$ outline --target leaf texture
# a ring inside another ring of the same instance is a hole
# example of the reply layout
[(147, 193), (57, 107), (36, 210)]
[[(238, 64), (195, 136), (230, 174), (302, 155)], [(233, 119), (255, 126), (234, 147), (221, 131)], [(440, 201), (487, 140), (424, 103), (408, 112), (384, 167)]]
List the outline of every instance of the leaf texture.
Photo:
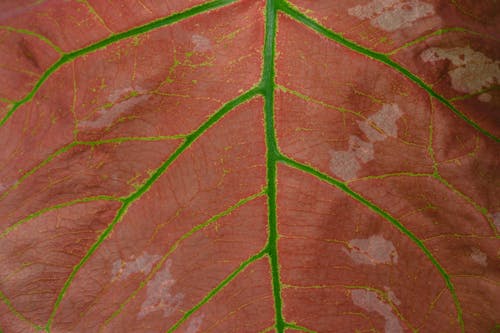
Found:
[(492, 2), (425, 0), (310, 1), (306, 0), (122, 1), (81, 0), (77, 1), (5, 1), (0, 4), (0, 146), (0, 332), (287, 332), (495, 332), (499, 327), (500, 289), (499, 96), (498, 11)]

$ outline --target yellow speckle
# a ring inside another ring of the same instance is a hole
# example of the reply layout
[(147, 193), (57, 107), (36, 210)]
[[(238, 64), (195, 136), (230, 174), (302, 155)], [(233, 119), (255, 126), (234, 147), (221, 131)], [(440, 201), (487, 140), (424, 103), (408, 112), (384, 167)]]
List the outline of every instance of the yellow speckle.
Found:
[(131, 91), (131, 93), (130, 91), (126, 97), (127, 99), (130, 98), (137, 96), (139, 93), (136, 91)]
[(132, 40), (132, 45), (134, 46), (138, 46), (140, 42), (140, 37), (138, 36), (134, 36)]

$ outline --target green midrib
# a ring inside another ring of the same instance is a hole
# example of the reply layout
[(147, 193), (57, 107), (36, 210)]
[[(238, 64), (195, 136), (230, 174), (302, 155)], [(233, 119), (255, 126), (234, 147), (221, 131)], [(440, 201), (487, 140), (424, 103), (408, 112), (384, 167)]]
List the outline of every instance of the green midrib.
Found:
[(278, 247), (277, 204), (277, 185), (276, 181), (277, 173), (277, 162), (279, 155), (274, 122), (274, 102), (275, 80), (275, 43), (277, 24), (277, 0), (268, 0), (266, 7), (265, 40), (264, 45), (264, 61), (261, 84), (265, 103), (264, 109), (266, 152), (266, 171), (268, 195), (268, 217), (269, 231), (267, 249), (271, 268), (275, 313), (275, 326), (278, 333), (284, 332), (285, 324), (282, 312), (282, 305), (280, 275), (279, 270)]
[(393, 225), (418, 246), (436, 268), (444, 280), (447, 288), (452, 296), (457, 313), (457, 320), (463, 333), (464, 326), (462, 309), (449, 275), (423, 243), (400, 222), (391, 215), (359, 194), (350, 189), (346, 184), (321, 173), (315, 169), (292, 160), (281, 154), (278, 147), (274, 123), (275, 57), (275, 43), (277, 24), (277, 12), (280, 10), (324, 36), (341, 44), (352, 50), (365, 55), (389, 66), (399, 72), (418, 85), (481, 133), (497, 141), (496, 137), (482, 128), (459, 111), (447, 100), (438, 94), (418, 77), (403, 67), (393, 61), (387, 56), (365, 48), (336, 34), (322, 26), (302, 13), (293, 9), (285, 0), (268, 0), (266, 10), (266, 29), (264, 51), (264, 63), (262, 81), (263, 92), (265, 99), (265, 111), (267, 175), (269, 239), (267, 252), (270, 258), (274, 299), (275, 304), (276, 332), (281, 333), (287, 328), (297, 328), (292, 324), (285, 322), (282, 311), (282, 303), (277, 244), (279, 236), (277, 222), (277, 184), (276, 180), (277, 172), (277, 163), (281, 162), (318, 178), (339, 189), (352, 198), (378, 214)]

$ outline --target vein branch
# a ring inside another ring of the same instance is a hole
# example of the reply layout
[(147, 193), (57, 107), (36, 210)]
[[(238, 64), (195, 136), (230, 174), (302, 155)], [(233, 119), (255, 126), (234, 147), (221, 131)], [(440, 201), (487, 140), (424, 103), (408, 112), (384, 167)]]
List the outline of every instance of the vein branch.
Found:
[[(106, 321), (104, 325), (107, 325), (122, 312), (125, 307), (147, 284), (153, 277), (163, 266), (166, 261), (184, 241), (199, 231), (204, 229), (220, 220), (222, 218), (229, 215), (242, 206), (264, 195), (267, 191), (265, 188), (258, 193), (252, 195), (240, 200), (225, 210), (213, 216), (204, 222), (193, 227), (174, 242), (143, 281), (142, 280), (138, 288), (132, 292), (132, 294), (121, 304), (117, 310), (112, 313)], [(193, 312), (184, 314), (184, 320), (188, 319)], [(217, 292), (213, 290), (209, 293), (214, 296)]]
[(444, 280), (447, 287), (452, 297), (457, 313), (457, 320), (461, 328), (461, 332), (465, 332), (463, 318), (463, 314), (460, 302), (457, 297), (453, 283), (452, 283), (449, 275), (430, 251), (419, 238), (404, 226), (403, 224), (390, 214), (378, 206), (350, 188), (347, 184), (331, 177), (309, 166), (296, 161), (282, 155), (280, 157), (280, 161), (293, 168), (306, 173), (339, 189), (352, 198), (365, 206), (389, 222), (407, 237), (416, 244), (418, 248), (422, 251), (436, 268)]
[(142, 197), (178, 157), (187, 149), (204, 133), (211, 127), (215, 125), (219, 120), (236, 107), (241, 104), (248, 101), (258, 93), (259, 89), (255, 87), (251, 89), (227, 103), (220, 109), (211, 116), (197, 130), (186, 136), (185, 140), (178, 147), (170, 156), (147, 180), (141, 187), (127, 197), (122, 200), (122, 205), (118, 210), (114, 218), (107, 228), (103, 231), (97, 240), (90, 248), (77, 265), (75, 265), (58, 295), (52, 311), (50, 315), (45, 328), (48, 333), (60, 304), (67, 290), (78, 272), (100, 246), (108, 237), (115, 227), (122, 219), (125, 215), (130, 205)]
[(265, 255), (265, 251), (262, 251), (257, 254), (244, 261), (239, 267), (230, 274), (222, 281), (209, 293), (199, 302), (184, 314), (184, 316), (179, 320), (171, 327), (167, 331), (167, 333), (173, 332), (194, 313), (206, 303), (211, 299), (222, 289), (233, 280), (251, 264), (256, 261), (260, 259)]
[(237, 0), (214, 0), (188, 9), (154, 21), (121, 33), (114, 34), (107, 38), (80, 49), (62, 55), (57, 62), (56, 62), (46, 70), (35, 84), (32, 90), (22, 99), (14, 102), (7, 114), (0, 120), (0, 127), (2, 127), (18, 108), (31, 100), (35, 95), (47, 79), (57, 70), (62, 66), (82, 56), (104, 48), (111, 44), (115, 43), (121, 40), (140, 35), (159, 28), (179, 22), (199, 14), (224, 6), (229, 5)]
[(407, 69), (391, 59), (388, 55), (371, 50), (343, 37), (340, 33), (337, 33), (325, 27), (313, 19), (294, 8), (286, 1), (282, 1), (280, 9), (293, 19), (301, 23), (320, 34), (350, 49), (355, 52), (362, 54), (369, 58), (382, 63), (390, 67), (394, 70), (400, 73), (423, 89), (431, 96), (435, 98), (463, 120), (479, 132), (497, 142), (500, 142), (500, 139), (482, 127), (456, 108), (451, 102), (431, 88), (431, 86)]
[(118, 198), (111, 196), (103, 195), (94, 196), (81, 198), (70, 201), (60, 203), (50, 207), (46, 207), (38, 211), (33, 213), (13, 224), (8, 227), (2, 232), (0, 234), (0, 239), (4, 238), (10, 233), (24, 224), (46, 213), (56, 210), (68, 207), (82, 203), (85, 203), (99, 201), (114, 201), (119, 202)]

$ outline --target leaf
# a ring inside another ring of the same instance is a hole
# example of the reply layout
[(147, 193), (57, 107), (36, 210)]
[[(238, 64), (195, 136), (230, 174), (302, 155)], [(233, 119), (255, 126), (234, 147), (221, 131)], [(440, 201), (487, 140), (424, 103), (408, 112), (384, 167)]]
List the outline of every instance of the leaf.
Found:
[(498, 167), (499, 98), (498, 23), (493, 3), (419, 0), (308, 1), (248, 0), (111, 2), (83, 0), (71, 2), (4, 2), (0, 4), (1, 22), (0, 139), (3, 149), (0, 159), (0, 331), (5, 332), (365, 332), (493, 332), (498, 326), (500, 202)]

